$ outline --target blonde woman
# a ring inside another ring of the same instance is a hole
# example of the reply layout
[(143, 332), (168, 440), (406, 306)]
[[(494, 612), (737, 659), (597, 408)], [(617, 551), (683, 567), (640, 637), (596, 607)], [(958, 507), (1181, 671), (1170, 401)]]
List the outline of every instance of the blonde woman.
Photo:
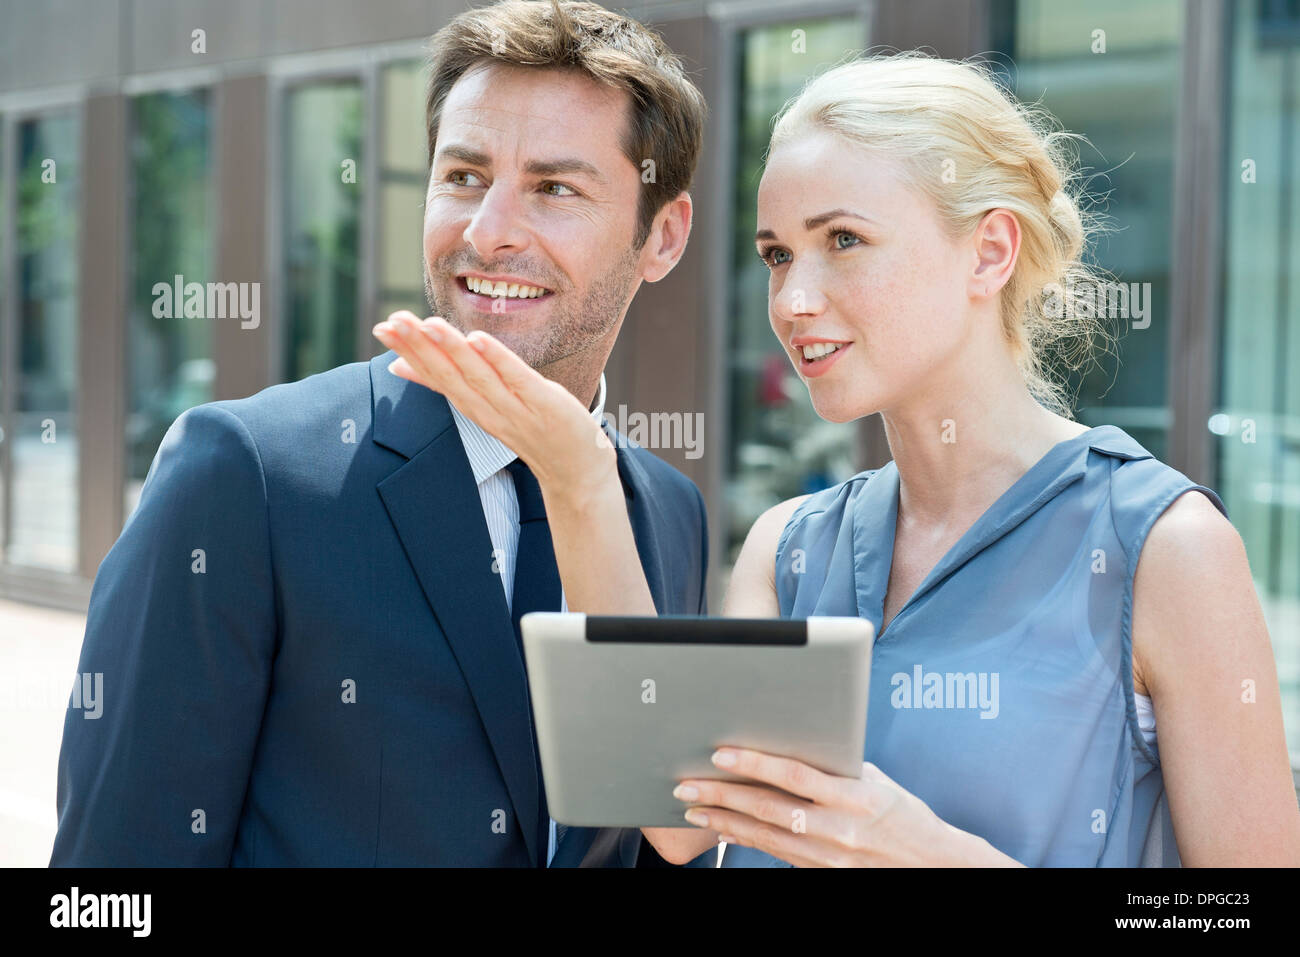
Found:
[[(1043, 376), (1045, 349), (1086, 345), (1093, 332), (1066, 300), (1063, 319), (1047, 314), (1048, 291), (1086, 290), (1085, 225), (1071, 196), (1066, 138), (1004, 93), (979, 66), (906, 55), (864, 58), (838, 67), (813, 80), (778, 118), (758, 196), (757, 253), (770, 268), (770, 324), (823, 419), (839, 423), (882, 412), (893, 462), (770, 510), (752, 527), (734, 570), (724, 608), (728, 616), (861, 615), (878, 627), (862, 776), (844, 779), (772, 754), (722, 748), (714, 761), (753, 783), (683, 781), (675, 792), (696, 829), (646, 829), (648, 837), (669, 861), (686, 862), (720, 839), (729, 845), (723, 865), (1276, 865), (1300, 863), (1300, 816), (1288, 766), (1273, 657), (1242, 544), (1215, 495), (1154, 458), (1118, 427), (1087, 428), (1067, 416), (1058, 387)], [(434, 389), (516, 452), (540, 481), (569, 609), (595, 614), (656, 614), (634, 544), (610, 443), (580, 402), (485, 334), (404, 313), (376, 330), (400, 354), (393, 371)]]

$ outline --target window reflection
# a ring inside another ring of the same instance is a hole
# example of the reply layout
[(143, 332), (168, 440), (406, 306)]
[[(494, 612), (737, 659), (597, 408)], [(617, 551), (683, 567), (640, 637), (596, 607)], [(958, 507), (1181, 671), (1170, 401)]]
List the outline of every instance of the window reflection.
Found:
[(10, 563), (72, 572), (76, 568), (78, 507), (77, 316), (79, 161), (79, 134), (77, 113), (70, 110), (25, 120), (17, 125), (16, 281), (17, 317), (16, 355), (5, 358), (14, 380), (14, 405), (5, 440), (10, 443), (11, 493), (6, 559)]
[(152, 460), (169, 426), (184, 410), (212, 399), (215, 366), (212, 357), (212, 320), (154, 317), (154, 283), (172, 284), (177, 274), (187, 282), (207, 283), (211, 266), (210, 134), (209, 95), (203, 90), (179, 93), (158, 93), (136, 97), (131, 103), (131, 276), (128, 323), (125, 516), (133, 511)]
[[(786, 499), (834, 485), (855, 473), (855, 424), (830, 424), (816, 415), (804, 386), (768, 324), (768, 269), (754, 253), (757, 189), (774, 116), (807, 80), (862, 45), (862, 28), (857, 18), (843, 17), (776, 25), (748, 30), (740, 37), (740, 98), (734, 176), (733, 218), (734, 228), (728, 364), (729, 368), (730, 430), (727, 491), (729, 562), (733, 564), (747, 532), (764, 510)], [(796, 27), (805, 33), (806, 52), (796, 52), (791, 34)]]
[(362, 92), (358, 80), (340, 80), (301, 85), (289, 91), (286, 98), (285, 165), (282, 181), (285, 195), (284, 257), (286, 294), (285, 379), (293, 381), (355, 360), (357, 347), (359, 246), (362, 168)]
[(1289, 748), (1300, 755), (1300, 378), (1291, 373), (1300, 363), (1300, 193), (1296, 180), (1300, 164), (1300, 7), (1293, 3), (1250, 2), (1233, 7), (1227, 147), (1224, 174), (1226, 233), (1219, 409), (1207, 425), (1217, 438), (1218, 486), (1234, 524), (1244, 540), (1274, 646)]
[(1170, 414), (1166, 398), (1167, 379), (1175, 117), (1180, 87), (1182, 3), (1178, 0), (1157, 0), (1136, 4), (1123, 0), (1097, 0), (1082, 7), (1047, 0), (1020, 0), (1015, 7), (1013, 55), (1016, 93), (1023, 102), (1040, 102), (1065, 128), (1089, 138), (1078, 149), (1087, 187), (1084, 202), (1104, 212), (1113, 230), (1099, 238), (1093, 254), (1096, 262), (1124, 283), (1150, 284), (1146, 317), (1114, 318), (1107, 327), (1118, 337), (1118, 353), (1104, 356), (1097, 367), (1071, 381), (1071, 395), (1077, 395), (1077, 416), (1085, 425), (1114, 424), (1124, 429), (1158, 458), (1166, 457)]

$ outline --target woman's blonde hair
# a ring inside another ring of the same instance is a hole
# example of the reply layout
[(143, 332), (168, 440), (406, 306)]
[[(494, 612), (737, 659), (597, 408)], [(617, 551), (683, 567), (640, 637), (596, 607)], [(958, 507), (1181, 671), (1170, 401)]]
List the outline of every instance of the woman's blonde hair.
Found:
[(1083, 262), (1093, 231), (1103, 226), (1096, 215), (1083, 211), (1075, 187), (1078, 135), (1062, 131), (1047, 111), (1023, 104), (1003, 89), (986, 63), (943, 60), (918, 52), (871, 54), (837, 66), (812, 79), (777, 115), (769, 150), (811, 129), (822, 129), (898, 163), (910, 183), (932, 198), (947, 229), (955, 237), (968, 236), (986, 213), (1000, 207), (1015, 213), (1021, 229), (1021, 245), (1013, 274), (1001, 292), (1002, 327), (1032, 395), (1043, 405), (1067, 416), (1072, 414), (1064, 376), (1092, 362), (1098, 340), (1110, 340), (1093, 310), (1079, 301), (1104, 281), (1105, 272)]

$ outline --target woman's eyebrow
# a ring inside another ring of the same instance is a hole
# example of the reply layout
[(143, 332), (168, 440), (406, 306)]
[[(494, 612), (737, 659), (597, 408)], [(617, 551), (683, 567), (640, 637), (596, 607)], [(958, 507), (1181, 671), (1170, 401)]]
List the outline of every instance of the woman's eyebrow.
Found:
[(842, 217), (848, 217), (874, 224), (874, 221), (867, 217), (844, 208), (838, 208), (804, 220), (805, 229), (810, 231), (834, 219)]
[[(837, 218), (846, 217), (857, 219), (875, 225), (875, 221), (870, 218), (843, 208), (838, 208), (803, 220), (805, 229), (811, 231), (828, 222)], [(755, 241), (776, 238), (776, 234), (770, 229), (759, 229), (755, 235)]]

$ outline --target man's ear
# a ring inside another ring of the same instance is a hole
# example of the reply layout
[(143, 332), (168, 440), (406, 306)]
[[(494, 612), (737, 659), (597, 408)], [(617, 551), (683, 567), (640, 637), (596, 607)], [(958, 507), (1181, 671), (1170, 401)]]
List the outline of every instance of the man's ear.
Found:
[(654, 220), (641, 254), (642, 262), (642, 277), (648, 282), (656, 282), (668, 274), (684, 253), (692, 222), (693, 207), (691, 197), (684, 191), (660, 210)]

